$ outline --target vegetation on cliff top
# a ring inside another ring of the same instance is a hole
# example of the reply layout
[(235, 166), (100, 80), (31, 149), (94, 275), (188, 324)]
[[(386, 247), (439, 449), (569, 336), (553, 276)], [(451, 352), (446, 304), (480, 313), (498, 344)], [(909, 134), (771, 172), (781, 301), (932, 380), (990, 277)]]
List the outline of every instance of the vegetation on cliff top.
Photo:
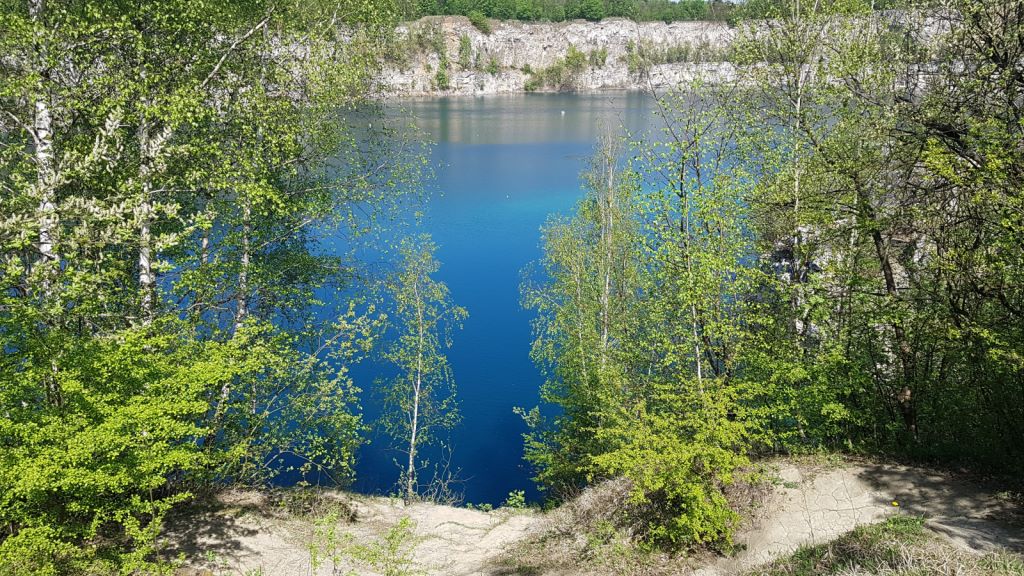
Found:
[[(29, 0), (0, 3), (0, 270), (0, 574), (142, 573), (154, 568), (152, 551), (166, 512), (198, 488), (235, 484), (264, 486), (283, 476), (312, 483), (346, 485), (364, 429), (349, 368), (377, 348), (387, 315), (367, 295), (369, 272), (354, 253), (417, 198), (421, 159), (402, 133), (384, 122), (369, 99), (380, 53), (395, 28), (397, 11), (388, 3), (167, 0), (138, 3)], [(321, 251), (316, 240), (325, 229), (345, 237), (344, 249)]]
[[(350, 368), (397, 332), (387, 355), (402, 373), (390, 388), (394, 435), (407, 449), (404, 478), (410, 498), (417, 489), (422, 427), (441, 432), (453, 421), (450, 374), (442, 352), (462, 313), (438, 281), (429, 238), (403, 245), (404, 267), (389, 275), (359, 257), (365, 240), (390, 257), (383, 228), (419, 198), (419, 150), (380, 117), (368, 123), (374, 74), (403, 10), (387, 2), (157, 0), (146, 3), (2, 1), (0, 9), (0, 408), (0, 574), (143, 573), (151, 569), (163, 517), (197, 487), (269, 484), (285, 474), (312, 483), (346, 484), (364, 431)], [(573, 215), (553, 218), (543, 229), (542, 273), (524, 287), (524, 302), (538, 313), (533, 357), (547, 371), (542, 407), (522, 412), (531, 428), (525, 447), (539, 482), (556, 498), (609, 477), (626, 477), (636, 536), (663, 548), (728, 547), (737, 516), (725, 497), (751, 457), (774, 451), (864, 450), (1019, 474), (1024, 463), (1024, 81), (1024, 0), (947, 0), (883, 18), (871, 14), (880, 5), (858, 0), (749, 2), (750, 13), (773, 18), (741, 30), (731, 58), (739, 64), (736, 81), (656, 96), (667, 131), (661, 141), (603, 142), (583, 180), (587, 192)], [(527, 13), (598, 18), (621, 8), (595, 0), (524, 5)], [(559, 71), (537, 71), (559, 82), (602, 59), (573, 49)], [(345, 235), (340, 254), (318, 250), (316, 233), (330, 228)], [(485, 16), (519, 17), (520, 4), (467, 4)], [(446, 54), (434, 80), (448, 84)]]
[(537, 469), (537, 479), (556, 499), (603, 478), (625, 475), (632, 483), (631, 503), (645, 511), (640, 532), (647, 541), (677, 549), (711, 544), (727, 548), (736, 519), (723, 495), (751, 455), (829, 449), (876, 452), (1019, 474), (1024, 463), (1024, 317), (1024, 221), (1021, 217), (1024, 171), (1021, 74), (1024, 2), (964, 0), (878, 17), (866, 1), (835, 0), (827, 2), (773, 2), (778, 18), (740, 29), (732, 51), (737, 77), (711, 86), (699, 84), (658, 96), (659, 114), (666, 124), (663, 140), (629, 142), (621, 152), (609, 141), (596, 150), (593, 169), (584, 176), (586, 195), (570, 217), (553, 217), (542, 232), (541, 280), (524, 285), (524, 304), (538, 312), (532, 356), (549, 376), (541, 392), (545, 405), (523, 413), (533, 432), (527, 436), (527, 457)]

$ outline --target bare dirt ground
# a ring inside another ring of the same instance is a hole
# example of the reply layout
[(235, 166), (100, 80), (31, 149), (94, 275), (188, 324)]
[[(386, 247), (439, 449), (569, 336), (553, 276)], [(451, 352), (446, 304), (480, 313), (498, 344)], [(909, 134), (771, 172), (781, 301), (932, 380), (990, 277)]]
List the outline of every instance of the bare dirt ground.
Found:
[[(735, 535), (741, 551), (729, 558), (717, 558), (693, 571), (697, 576), (735, 575), (784, 555), (802, 545), (829, 541), (861, 524), (877, 522), (894, 513), (928, 517), (927, 526), (965, 549), (980, 550), (1003, 548), (1024, 553), (1024, 518), (1019, 507), (1012, 499), (942, 473), (889, 464), (844, 464), (830, 467), (799, 465), (782, 461), (778, 468), (776, 487), (756, 517)], [(223, 494), (215, 504), (172, 519), (165, 536), (169, 556), (181, 555), (187, 562), (180, 574), (258, 574), (288, 576), (343, 574), (374, 575), (378, 570), (345, 557), (313, 569), (309, 544), (318, 538), (312, 520), (290, 514), (272, 505), (265, 495), (254, 493)], [(406, 506), (396, 500), (332, 493), (325, 498), (334, 505), (354, 513), (355, 521), (342, 520), (335, 527), (337, 533), (358, 543), (382, 543), (383, 535), (407, 516), (412, 521), (414, 535), (407, 544), (412, 562), (419, 573), (450, 576), (493, 576), (515, 574), (498, 561), (509, 547), (551, 530), (551, 516), (529, 511), (502, 510), (487, 512), (422, 503)], [(564, 565), (554, 572), (567, 575)]]
[[(233, 492), (220, 495), (212, 505), (171, 519), (165, 538), (168, 557), (185, 557), (185, 567), (177, 572), (183, 576), (234, 575), (299, 576), (344, 574), (377, 575), (382, 571), (343, 552), (334, 560), (329, 558), (314, 568), (310, 546), (325, 542), (324, 529), (318, 531), (312, 518), (297, 516), (275, 506), (265, 495), (252, 492)], [(340, 519), (335, 527), (339, 551), (348, 543), (384, 548), (386, 533), (406, 518), (412, 521), (413, 536), (401, 545), (402, 552), (409, 551), (411, 563), (417, 574), (462, 576), (489, 573), (484, 570), (497, 555), (540, 525), (541, 514), (528, 510), (500, 510), (489, 512), (425, 503), (404, 504), (398, 499), (358, 496), (338, 492), (326, 494), (322, 509), (334, 505), (352, 513), (355, 520)]]
[(928, 518), (926, 526), (962, 548), (979, 551), (1001, 548), (1024, 553), (1024, 512), (1012, 499), (942, 473), (905, 466), (885, 464), (845, 464), (835, 467), (812, 467), (784, 464), (778, 469), (779, 484), (761, 513), (735, 537), (742, 550), (733, 557), (719, 559), (695, 572), (702, 576), (737, 574), (790, 553), (801, 545), (827, 542), (859, 525), (879, 522), (892, 514), (908, 514)]

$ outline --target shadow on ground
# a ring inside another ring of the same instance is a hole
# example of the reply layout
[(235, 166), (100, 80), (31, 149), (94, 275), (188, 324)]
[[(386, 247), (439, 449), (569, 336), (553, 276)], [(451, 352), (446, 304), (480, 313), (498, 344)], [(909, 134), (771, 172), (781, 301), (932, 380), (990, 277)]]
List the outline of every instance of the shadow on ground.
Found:
[(873, 488), (878, 506), (893, 506), (894, 501), (901, 512), (928, 518), (926, 526), (956, 543), (975, 550), (989, 550), (999, 547), (1024, 553), (1024, 512), (1011, 498), (1002, 498), (991, 488), (952, 477), (946, 473), (901, 466), (875, 464), (861, 467), (858, 476)]

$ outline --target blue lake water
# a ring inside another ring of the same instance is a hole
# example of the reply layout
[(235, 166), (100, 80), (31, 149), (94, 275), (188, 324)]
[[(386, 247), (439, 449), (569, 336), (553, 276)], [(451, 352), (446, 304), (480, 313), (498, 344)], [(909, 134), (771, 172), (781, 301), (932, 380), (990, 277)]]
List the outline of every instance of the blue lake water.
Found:
[[(578, 178), (601, 132), (609, 130), (641, 132), (655, 125), (652, 100), (640, 93), (582, 95), (537, 94), (424, 100), (403, 103), (391, 113), (409, 115), (434, 143), (432, 152), (435, 176), (429, 186), (435, 190), (422, 225), (439, 246), (437, 257), (442, 264), (438, 278), (448, 284), (454, 302), (468, 309), (469, 315), (447, 354), (458, 386), (462, 422), (451, 434), (451, 463), (465, 481), (461, 486), (466, 502), (500, 504), (512, 490), (526, 490), (529, 499), (539, 499), (528, 464), (522, 460), (525, 427), (512, 408), (536, 406), (543, 378), (530, 359), (532, 313), (521, 308), (519, 287), (523, 268), (540, 256), (539, 229), (551, 213), (569, 213), (582, 194)], [(360, 452), (355, 489), (365, 492), (390, 492), (400, 472), (393, 461), (398, 457), (385, 438), (377, 436)], [(378, 411), (369, 393), (363, 400), (369, 420)], [(374, 370), (364, 365), (360, 373)]]

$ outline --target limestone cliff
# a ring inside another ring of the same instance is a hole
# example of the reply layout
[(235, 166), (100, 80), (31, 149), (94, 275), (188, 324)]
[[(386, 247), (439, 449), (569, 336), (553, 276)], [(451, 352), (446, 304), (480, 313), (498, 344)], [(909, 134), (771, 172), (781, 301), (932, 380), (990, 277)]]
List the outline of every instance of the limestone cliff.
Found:
[(464, 17), (429, 17), (399, 27), (396, 46), (386, 56), (386, 67), (380, 79), (381, 87), (390, 94), (406, 96), (470, 95), (537, 91), (661, 88), (688, 83), (697, 77), (713, 80), (732, 74), (732, 67), (724, 60), (733, 32), (726, 24), (712, 22), (638, 23), (622, 19), (609, 19), (599, 22), (526, 23), (514, 21), (491, 21), (491, 33), (481, 32)]

